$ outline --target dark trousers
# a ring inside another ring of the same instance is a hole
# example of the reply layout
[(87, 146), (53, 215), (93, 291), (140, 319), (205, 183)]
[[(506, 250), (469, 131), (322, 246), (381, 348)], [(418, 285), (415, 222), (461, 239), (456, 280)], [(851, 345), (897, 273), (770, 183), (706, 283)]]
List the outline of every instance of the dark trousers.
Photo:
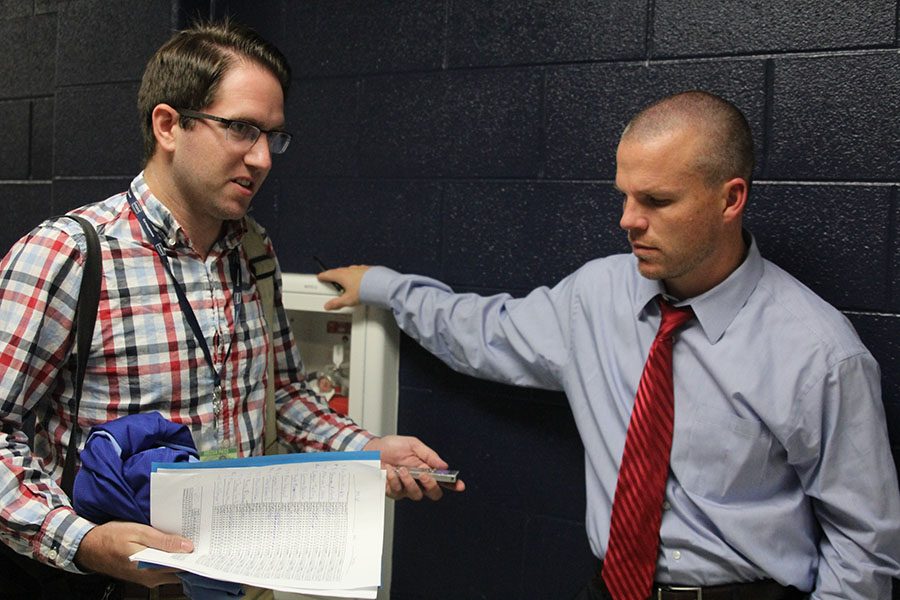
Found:
[(597, 588), (590, 583), (589, 582), (573, 600), (613, 600), (609, 594)]
[(100, 575), (81, 575), (67, 572), (43, 564), (13, 551), (4, 544), (0, 544), (0, 600), (57, 600), (63, 598), (77, 600), (119, 600), (120, 594), (114, 580)]
[(613, 600), (607, 589), (600, 575), (600, 571), (599, 568), (596, 574), (573, 600)]

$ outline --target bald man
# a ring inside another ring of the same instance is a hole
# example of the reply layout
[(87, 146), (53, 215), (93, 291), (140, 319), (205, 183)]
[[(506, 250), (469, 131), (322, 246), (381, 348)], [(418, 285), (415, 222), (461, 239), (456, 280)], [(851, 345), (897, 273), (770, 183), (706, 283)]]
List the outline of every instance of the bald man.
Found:
[[(390, 308), (403, 330), (457, 371), (498, 382), (565, 391), (586, 450), (587, 535), (600, 567), (578, 598), (652, 599), (890, 599), (892, 576), (900, 575), (900, 492), (888, 440), (877, 365), (845, 317), (780, 268), (763, 258), (752, 236), (742, 225), (753, 167), (753, 143), (747, 120), (733, 104), (706, 92), (692, 91), (664, 98), (643, 110), (625, 128), (618, 147), (615, 186), (622, 194), (622, 225), (633, 252), (591, 261), (552, 288), (540, 287), (523, 298), (456, 294), (440, 282), (383, 268), (350, 267), (322, 273), (322, 279), (342, 284), (347, 292), (326, 306), (336, 308), (362, 302)], [(669, 426), (642, 437), (663, 443), (663, 456), (640, 464), (638, 479), (650, 479), (642, 469), (661, 471), (659, 490), (643, 490), (622, 467), (626, 445), (640, 447), (635, 420), (658, 419), (665, 412), (652, 392), (644, 406), (635, 398), (663, 315), (689, 306), (692, 312), (670, 337), (671, 386)], [(652, 526), (649, 536), (628, 528)], [(626, 505), (629, 494), (644, 508)]]

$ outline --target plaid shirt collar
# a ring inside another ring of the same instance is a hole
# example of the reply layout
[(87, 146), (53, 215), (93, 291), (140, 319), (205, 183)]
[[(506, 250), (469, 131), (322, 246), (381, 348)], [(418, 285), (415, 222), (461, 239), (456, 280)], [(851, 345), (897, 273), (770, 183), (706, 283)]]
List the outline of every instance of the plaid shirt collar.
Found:
[[(152, 226), (156, 229), (163, 244), (173, 250), (190, 248), (190, 244), (186, 233), (167, 206), (152, 193), (145, 179), (143, 171), (131, 182), (131, 190), (138, 203), (142, 204), (145, 212)], [(210, 254), (228, 253), (240, 244), (246, 229), (246, 222), (242, 219), (238, 221), (232, 220), (225, 222), (225, 235), (216, 242), (211, 250)]]

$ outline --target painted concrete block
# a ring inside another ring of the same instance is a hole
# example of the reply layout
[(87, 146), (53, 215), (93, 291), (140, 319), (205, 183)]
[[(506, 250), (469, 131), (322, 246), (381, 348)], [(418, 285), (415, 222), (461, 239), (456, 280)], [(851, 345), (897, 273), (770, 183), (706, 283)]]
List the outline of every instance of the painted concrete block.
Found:
[(897, 181), (900, 168), (900, 53), (895, 52), (780, 59), (774, 61), (772, 124), (768, 177), (788, 180)]
[(558, 2), (551, 0), (538, 0), (525, 3), (508, 0), (489, 2), (474, 0), (458, 0), (451, 3), (448, 27), (448, 63), (450, 67), (519, 64), (531, 64), (641, 58), (645, 56), (647, 1), (617, 2), (609, 0), (581, 0), (574, 2)]
[(390, 77), (366, 80), (361, 98), (360, 169), (363, 176), (396, 177), (471, 176), (484, 177), (530, 177), (538, 173), (542, 147), (540, 109), (541, 73), (533, 70), (491, 70)]
[(81, 0), (60, 5), (59, 20), (66, 25), (59, 30), (57, 80), (60, 85), (67, 85), (130, 81), (139, 81), (149, 58), (163, 42), (169, 38), (173, 30), (171, 0)]
[(653, 57), (674, 56), (701, 56), (782, 51), (786, 52), (893, 45), (896, 25), (896, 0), (793, 0), (789, 2), (749, 2), (742, 0), (655, 0), (654, 9), (652, 52)]
[(638, 64), (601, 64), (553, 69), (548, 72), (546, 110), (547, 157), (545, 176), (580, 179), (615, 179), (615, 153), (621, 133), (628, 121), (645, 106), (668, 95), (683, 91), (698, 89), (717, 94), (736, 104), (744, 113), (753, 132), (759, 164), (764, 130), (765, 100), (765, 79), (764, 62), (755, 60)]
[(402, 0), (390, 2), (378, 2), (370, 0), (314, 0), (300, 3), (286, 2), (284, 44), (282, 50), (291, 62), (296, 78), (313, 76), (439, 69), (442, 63), (445, 9), (443, 0)]
[(136, 105), (138, 87), (136, 83), (64, 88), (57, 93), (55, 116), (55, 176), (115, 175), (124, 176), (135, 176), (141, 168), (142, 143)]
[(29, 178), (30, 168), (30, 102), (26, 100), (0, 102), (0, 129), (3, 133), (3, 144), (0, 144), (0, 179), (15, 180), (24, 180)]
[(5, 226), (0, 230), (0, 256), (4, 256), (15, 242), (43, 221), (51, 216), (50, 190), (51, 186), (47, 183), (0, 183), (0, 214), (4, 215)]
[(445, 274), (449, 281), (490, 289), (526, 291), (541, 285), (551, 286), (591, 259), (628, 250), (626, 235), (618, 226), (621, 208), (620, 194), (608, 184), (593, 183), (539, 182), (473, 182), (448, 184), (446, 193), (444, 227)]
[(0, 63), (0, 98), (18, 98), (53, 94), (55, 86), (55, 79), (57, 20), (55, 14), (4, 20), (0, 20), (0, 56), (5, 57)]
[(757, 185), (752, 190), (746, 213), (746, 225), (755, 235), (763, 256), (779, 265), (838, 308), (858, 310), (887, 310), (889, 284), (888, 277), (890, 193), (885, 187)]

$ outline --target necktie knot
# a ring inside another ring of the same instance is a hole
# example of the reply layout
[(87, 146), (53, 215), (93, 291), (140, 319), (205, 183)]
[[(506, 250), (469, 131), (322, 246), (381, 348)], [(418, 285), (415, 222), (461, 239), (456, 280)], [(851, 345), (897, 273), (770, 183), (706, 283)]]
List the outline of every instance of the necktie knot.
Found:
[(682, 307), (675, 307), (670, 304), (660, 296), (659, 303), (661, 314), (661, 320), (657, 336), (657, 338), (670, 338), (674, 332), (694, 316), (693, 310), (690, 306)]

